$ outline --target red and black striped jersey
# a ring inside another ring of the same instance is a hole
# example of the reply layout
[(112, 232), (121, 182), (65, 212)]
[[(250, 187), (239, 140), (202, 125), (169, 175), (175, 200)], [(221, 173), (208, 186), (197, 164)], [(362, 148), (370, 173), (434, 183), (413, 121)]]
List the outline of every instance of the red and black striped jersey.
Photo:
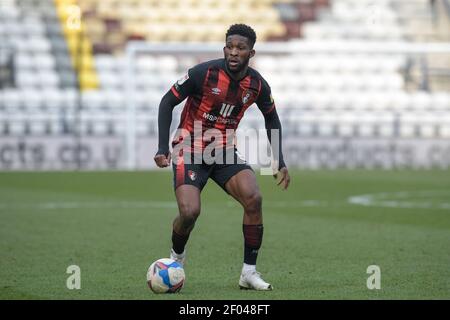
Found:
[[(249, 66), (245, 76), (240, 80), (235, 80), (227, 74), (225, 63), (225, 59), (218, 59), (199, 64), (188, 70), (187, 74), (172, 86), (171, 91), (180, 101), (180, 102), (187, 98), (181, 117), (178, 128), (183, 129), (191, 134), (194, 134), (194, 124), (196, 121), (201, 122), (203, 132), (209, 129), (219, 129), (225, 139), (227, 129), (236, 129), (246, 110), (255, 102), (263, 114), (268, 114), (274, 110), (275, 106), (268, 83), (257, 71)], [(181, 137), (176, 136), (172, 144), (176, 144)]]

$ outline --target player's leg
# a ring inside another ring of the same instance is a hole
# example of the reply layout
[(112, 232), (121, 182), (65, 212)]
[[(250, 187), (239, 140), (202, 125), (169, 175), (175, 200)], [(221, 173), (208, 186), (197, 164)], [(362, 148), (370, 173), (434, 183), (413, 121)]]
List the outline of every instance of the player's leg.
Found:
[(172, 258), (184, 264), (185, 260), (185, 247), (191, 232), (200, 213), (200, 189), (194, 185), (185, 184), (178, 187), (175, 192), (179, 211), (173, 222), (171, 259)]
[(261, 290), (271, 290), (273, 286), (261, 279), (260, 275), (256, 270), (256, 262), (259, 250), (262, 244), (263, 232), (262, 203), (262, 199), (254, 172), (247, 164), (234, 164), (232, 165), (218, 166), (212, 177), (218, 184), (242, 205), (244, 211), (243, 220), (244, 248), (244, 262), (239, 283), (241, 288)]
[(200, 213), (200, 194), (202, 189), (206, 183), (208, 175), (208, 170), (204, 166), (197, 164), (186, 164), (179, 159), (178, 163), (173, 163), (175, 194), (178, 206), (178, 213), (173, 222), (171, 258), (184, 264), (185, 260), (185, 247), (191, 232)]

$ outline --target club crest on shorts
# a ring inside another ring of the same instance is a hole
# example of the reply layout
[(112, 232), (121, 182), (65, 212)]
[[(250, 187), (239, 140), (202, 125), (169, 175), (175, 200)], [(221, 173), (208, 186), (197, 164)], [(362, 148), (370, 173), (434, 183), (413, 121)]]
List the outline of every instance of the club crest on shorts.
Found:
[(252, 92), (248, 90), (247, 90), (243, 92), (242, 99), (242, 103), (245, 104), (249, 101), (252, 96)]
[(191, 170), (188, 170), (188, 174), (189, 178), (193, 181), (195, 181), (197, 176), (196, 172)]

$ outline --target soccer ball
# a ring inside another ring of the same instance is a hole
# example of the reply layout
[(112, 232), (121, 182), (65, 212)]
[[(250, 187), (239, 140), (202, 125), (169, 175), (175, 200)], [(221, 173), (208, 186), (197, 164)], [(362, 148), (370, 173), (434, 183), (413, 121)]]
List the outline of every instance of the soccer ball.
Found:
[(185, 273), (183, 268), (181, 264), (172, 259), (167, 258), (159, 259), (152, 263), (147, 272), (147, 283), (150, 289), (155, 293), (175, 293), (180, 291), (184, 284), (185, 280)]

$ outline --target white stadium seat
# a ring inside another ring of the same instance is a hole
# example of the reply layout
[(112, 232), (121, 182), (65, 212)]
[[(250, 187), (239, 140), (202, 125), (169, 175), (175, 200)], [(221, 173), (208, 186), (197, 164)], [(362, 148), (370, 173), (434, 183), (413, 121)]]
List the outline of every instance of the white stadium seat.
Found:
[(62, 90), (61, 89), (62, 99), (62, 108), (67, 109), (72, 109), (76, 107), (78, 100), (81, 100), (79, 92), (72, 88), (67, 88)]
[(109, 108), (116, 109), (120, 109), (125, 110), (125, 98), (123, 94), (119, 91), (115, 90), (102, 90), (101, 93), (105, 100), (105, 106)]
[(41, 91), (35, 88), (31, 88), (27, 89), (24, 89), (21, 93), (21, 97), (23, 101), (24, 106), (29, 110), (41, 108), (44, 104), (44, 97)]
[(88, 91), (84, 91), (81, 98), (82, 104), (84, 108), (89, 109), (101, 108), (107, 106), (106, 98), (102, 92), (97, 90), (90, 90)]
[(337, 121), (337, 114), (332, 112), (322, 112), (318, 114), (318, 134), (322, 137), (333, 137), (335, 133), (335, 129)]
[(411, 103), (412, 108), (419, 110), (426, 110), (432, 107), (432, 100), (431, 96), (428, 92), (420, 91), (416, 91), (418, 92), (411, 93)]
[(159, 72), (164, 73), (172, 73), (177, 72), (178, 63), (176, 58), (174, 56), (170, 55), (161, 55), (155, 60), (157, 61), (156, 68)]
[(144, 73), (157, 72), (158, 70), (158, 59), (153, 56), (149, 55), (144, 55), (142, 56), (138, 56), (135, 61), (137, 70), (140, 73)]
[(436, 108), (450, 110), (450, 93), (446, 92), (435, 92), (437, 93), (433, 93), (431, 97), (433, 107)]
[(336, 114), (335, 119), (337, 123), (337, 130), (340, 137), (349, 137), (353, 136), (356, 132), (357, 118), (355, 113), (353, 112), (341, 112)]
[(29, 125), (30, 133), (31, 134), (34, 136), (44, 135), (50, 133), (46, 131), (49, 129), (51, 121), (30, 121), (28, 125)]
[(389, 93), (389, 97), (391, 108), (394, 110), (403, 110), (409, 108), (411, 105), (411, 95), (407, 93), (402, 91), (397, 91), (399, 92), (393, 92)]
[(415, 112), (412, 112), (408, 113), (404, 113), (400, 118), (400, 136), (404, 138), (409, 138), (417, 136), (418, 123), (420, 123), (420, 114), (419, 114)]
[(59, 75), (55, 71), (51, 70), (42, 70), (39, 72), (39, 76), (37, 86), (44, 88), (55, 88), (59, 87), (60, 81)]
[(439, 118), (439, 134), (441, 138), (448, 139), (450, 138), (450, 114), (448, 113), (446, 113)]
[(17, 70), (30, 69), (31, 69), (35, 66), (35, 62), (32, 55), (31, 54), (22, 52), (23, 53), (17, 53), (14, 60), (15, 66)]
[(3, 90), (2, 91), (2, 102), (1, 100), (3, 107), (7, 110), (12, 110), (20, 108), (22, 105), (22, 97), (20, 93), (20, 91), (13, 89), (5, 89)]
[(54, 56), (48, 53), (39, 53), (34, 57), (34, 61), (36, 68), (41, 69), (54, 69), (56, 65), (56, 62)]
[(98, 73), (99, 81), (102, 88), (103, 89), (107, 90), (114, 89), (119, 89), (122, 87), (123, 83), (123, 79), (118, 72), (117, 72), (109, 70), (107, 71), (102, 71)]
[(98, 72), (114, 70), (117, 68), (116, 59), (112, 56), (110, 55), (100, 54), (95, 56), (95, 65)]
[(362, 137), (374, 137), (376, 133), (376, 127), (378, 123), (378, 119), (374, 113), (372, 112), (360, 112), (357, 116), (358, 121), (357, 124), (358, 130), (358, 134)]
[(42, 92), (44, 106), (50, 108), (63, 108), (64, 106), (64, 94), (61, 90), (57, 89), (45, 88)]

